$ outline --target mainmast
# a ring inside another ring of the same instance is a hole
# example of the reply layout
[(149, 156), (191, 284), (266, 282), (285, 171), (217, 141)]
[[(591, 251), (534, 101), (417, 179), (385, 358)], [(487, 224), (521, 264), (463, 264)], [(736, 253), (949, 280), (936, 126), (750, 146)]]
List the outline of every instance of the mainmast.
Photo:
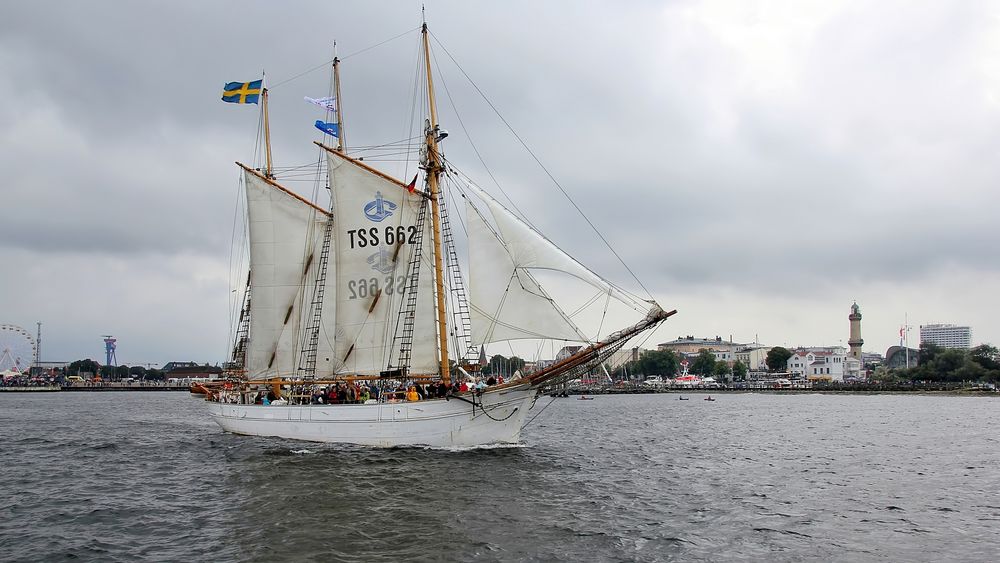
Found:
[(427, 157), (425, 169), (432, 207), (432, 218), (437, 306), (440, 359), (440, 376), (443, 381), (450, 383), (450, 367), (448, 349), (443, 267), (442, 262), (442, 252), (439, 201), (440, 194), (438, 180), (442, 167), (437, 145), (438, 135), (438, 126), (431, 68), (428, 33), (426, 22), (422, 26), (422, 35), (428, 94), (429, 119), (425, 132), (426, 153)]

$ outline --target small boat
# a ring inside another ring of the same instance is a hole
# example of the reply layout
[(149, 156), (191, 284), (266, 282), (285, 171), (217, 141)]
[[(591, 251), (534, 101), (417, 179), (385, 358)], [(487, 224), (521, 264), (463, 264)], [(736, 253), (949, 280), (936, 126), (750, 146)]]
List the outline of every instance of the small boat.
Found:
[(594, 400), (594, 398), (593, 397), (581, 396), (577, 399), (580, 400)]
[(704, 399), (706, 401), (714, 401), (717, 399), (715, 399), (710, 396), (709, 396)]
[(684, 401), (689, 400), (689, 399), (682, 396), (680, 396), (679, 399), (680, 400)]
[(223, 388), (223, 382), (219, 381), (203, 382), (196, 382), (198, 381), (190, 383), (189, 390), (192, 397), (201, 398), (207, 398), (212, 396), (212, 394), (217, 392)]

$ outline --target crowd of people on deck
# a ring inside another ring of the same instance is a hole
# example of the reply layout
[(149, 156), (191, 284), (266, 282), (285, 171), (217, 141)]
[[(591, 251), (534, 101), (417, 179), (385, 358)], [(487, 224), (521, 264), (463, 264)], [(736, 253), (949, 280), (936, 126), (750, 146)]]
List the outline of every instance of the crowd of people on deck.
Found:
[(261, 390), (254, 393), (213, 393), (212, 400), (235, 403), (251, 403), (261, 405), (306, 404), (323, 404), (327, 405), (350, 404), (371, 404), (383, 402), (412, 402), (445, 397), (454, 394), (472, 391), (481, 392), (488, 387), (504, 383), (503, 377), (497, 378), (491, 376), (487, 378), (465, 379), (455, 384), (442, 381), (424, 384), (416, 381), (401, 383), (397, 385), (381, 386), (374, 382), (354, 381), (337, 382), (331, 385), (321, 386), (296, 385), (291, 388), (285, 397), (280, 396), (273, 390)]

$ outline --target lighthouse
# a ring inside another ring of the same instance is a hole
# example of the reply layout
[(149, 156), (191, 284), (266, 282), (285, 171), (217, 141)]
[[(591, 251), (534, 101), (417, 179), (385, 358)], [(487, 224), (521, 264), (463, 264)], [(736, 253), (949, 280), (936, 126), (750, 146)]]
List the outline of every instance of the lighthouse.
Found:
[(850, 325), (850, 338), (848, 342), (850, 349), (849, 356), (862, 362), (862, 346), (864, 342), (861, 336), (861, 321), (862, 317), (859, 307), (855, 301), (851, 308), (851, 314), (849, 315)]

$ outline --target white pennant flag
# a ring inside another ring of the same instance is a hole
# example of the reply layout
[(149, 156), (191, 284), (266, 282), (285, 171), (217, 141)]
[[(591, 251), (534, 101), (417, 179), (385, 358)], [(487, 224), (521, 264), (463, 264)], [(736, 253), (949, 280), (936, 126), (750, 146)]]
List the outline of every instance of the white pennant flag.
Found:
[(317, 105), (326, 109), (330, 111), (336, 111), (336, 98), (331, 96), (332, 97), (326, 97), (315, 99), (307, 96), (303, 98), (308, 102)]

